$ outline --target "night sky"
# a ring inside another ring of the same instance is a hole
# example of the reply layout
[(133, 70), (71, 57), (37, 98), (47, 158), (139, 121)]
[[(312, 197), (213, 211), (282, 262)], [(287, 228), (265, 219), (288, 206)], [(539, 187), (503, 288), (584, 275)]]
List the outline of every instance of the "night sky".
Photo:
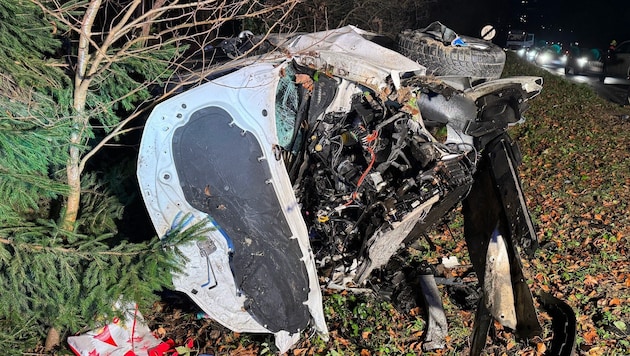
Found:
[(439, 0), (434, 4), (433, 19), (440, 21), (460, 34), (479, 36), (479, 31), (484, 24), (491, 24), (496, 27), (499, 32), (494, 42), (503, 46), (508, 29), (516, 29), (529, 31), (535, 33), (537, 40), (545, 40), (549, 42), (578, 42), (585, 46), (606, 48), (613, 38), (619, 42), (630, 39), (630, 0), (476, 0)]

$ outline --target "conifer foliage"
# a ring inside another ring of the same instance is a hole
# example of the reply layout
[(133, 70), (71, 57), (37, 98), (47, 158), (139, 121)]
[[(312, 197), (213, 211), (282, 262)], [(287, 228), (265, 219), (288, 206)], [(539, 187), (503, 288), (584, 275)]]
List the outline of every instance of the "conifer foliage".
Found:
[[(41, 347), (46, 339), (48, 348), (55, 345), (55, 337), (85, 331), (112, 315), (112, 305), (117, 301), (138, 303), (141, 310), (157, 300), (155, 292), (171, 286), (171, 274), (177, 271), (183, 260), (176, 247), (201, 235), (207, 228), (202, 222), (181, 232), (177, 227), (167, 236), (137, 242), (121, 233), (120, 222), (130, 197), (136, 193), (128, 189), (135, 178), (133, 157), (119, 164), (116, 158), (99, 155), (103, 148), (134, 128), (129, 126), (143, 117), (144, 111), (171, 93), (163, 89), (185, 84), (179, 81), (173, 86), (166, 83), (190, 70), (183, 65), (194, 55), (199, 79), (217, 66), (197, 50), (218, 39), (219, 28), (228, 21), (262, 18), (272, 15), (281, 22), (298, 0), (282, 0), (263, 6), (256, 1), (244, 0), (221, 2), (210, 0), (183, 2), (164, 0), (84, 0), (62, 1), (36, 0), (0, 0), (0, 168), (0, 343), (4, 354), (18, 354)], [(93, 164), (94, 157), (106, 158), (116, 164)]]

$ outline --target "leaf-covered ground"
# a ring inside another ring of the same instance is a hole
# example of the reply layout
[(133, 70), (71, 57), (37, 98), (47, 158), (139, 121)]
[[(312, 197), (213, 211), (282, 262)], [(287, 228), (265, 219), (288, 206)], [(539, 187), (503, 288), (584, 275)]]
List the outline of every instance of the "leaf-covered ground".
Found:
[[(532, 260), (524, 261), (531, 292), (546, 291), (568, 302), (578, 317), (577, 355), (630, 355), (630, 264), (627, 257), (630, 249), (630, 120), (626, 116), (630, 111), (599, 98), (585, 85), (574, 84), (509, 56), (504, 76), (529, 75), (543, 76), (545, 82), (543, 92), (533, 100), (524, 124), (512, 129), (512, 134), (519, 142), (524, 156), (521, 177), (532, 214), (537, 226), (541, 247)], [(356, 295), (345, 292), (325, 291), (324, 300), (330, 334), (327, 343), (314, 334), (304, 339), (290, 355), (382, 355), (413, 355), (421, 353), (427, 319), (421, 304), (411, 296), (403, 305), (380, 294)], [(198, 317), (193, 307), (166, 300), (147, 315), (152, 329), (180, 344), (191, 337), (195, 340), (195, 350), (203, 354), (224, 355), (257, 355), (277, 352), (271, 336), (232, 333), (211, 320)], [(459, 216), (456, 210), (448, 222), (438, 227), (432, 235), (433, 247), (423, 240), (407, 253), (402, 263), (413, 263), (422, 258), (437, 265), (442, 257), (456, 256), (463, 267), (441, 271), (446, 276), (470, 279), (467, 253)], [(449, 325), (448, 346), (434, 355), (452, 355), (467, 354), (474, 311), (453, 289), (440, 286)], [(544, 353), (551, 335), (549, 315), (541, 311), (539, 315), (545, 331), (541, 338), (524, 342), (516, 340), (498, 325), (491, 331), (486, 350), (489, 355), (539, 355)]]

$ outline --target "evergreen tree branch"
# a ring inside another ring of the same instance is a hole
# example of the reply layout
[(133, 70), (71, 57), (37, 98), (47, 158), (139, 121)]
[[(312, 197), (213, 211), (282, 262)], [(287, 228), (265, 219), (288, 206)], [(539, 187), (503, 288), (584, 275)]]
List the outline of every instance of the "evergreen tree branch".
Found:
[(16, 248), (37, 252), (52, 252), (59, 253), (74, 254), (83, 259), (93, 259), (93, 255), (116, 256), (136, 256), (144, 254), (150, 254), (156, 252), (147, 250), (128, 252), (110, 251), (83, 252), (76, 249), (60, 247), (49, 247), (37, 244), (21, 243), (17, 243), (9, 239), (4, 238), (0, 238), (0, 244), (9, 245)]

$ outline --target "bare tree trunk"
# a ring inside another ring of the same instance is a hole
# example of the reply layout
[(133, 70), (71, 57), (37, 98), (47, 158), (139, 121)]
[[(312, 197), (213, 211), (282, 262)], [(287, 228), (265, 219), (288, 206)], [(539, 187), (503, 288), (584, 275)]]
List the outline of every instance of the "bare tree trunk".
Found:
[[(89, 44), (91, 33), (91, 27), (101, 5), (101, 0), (94, 0), (88, 8), (83, 19), (79, 41), (78, 51), (77, 66), (75, 77), (75, 89), (73, 101), (73, 107), (76, 113), (74, 120), (74, 131), (70, 138), (69, 160), (66, 167), (67, 177), (67, 181), (69, 188), (69, 192), (66, 203), (66, 208), (61, 225), (62, 229), (72, 232), (75, 228), (75, 223), (77, 219), (79, 211), (81, 194), (81, 171), (79, 165), (81, 160), (80, 146), (83, 139), (83, 134), (86, 126), (89, 122), (85, 114), (85, 107), (87, 95), (87, 90), (89, 90), (89, 79), (85, 77), (87, 66), (89, 59)], [(53, 325), (48, 331), (44, 347), (48, 350), (59, 344), (59, 333)]]
[(90, 3), (83, 17), (78, 46), (77, 63), (75, 78), (73, 105), (76, 115), (74, 119), (74, 131), (71, 136), (70, 141), (71, 145), (69, 153), (70, 157), (66, 168), (67, 174), (67, 182), (69, 186), (69, 193), (66, 204), (66, 210), (63, 217), (62, 228), (67, 231), (74, 231), (74, 226), (79, 212), (81, 193), (81, 172), (79, 165), (81, 160), (80, 151), (80, 146), (82, 142), (84, 130), (88, 123), (88, 119), (85, 114), (85, 107), (90, 78), (86, 77), (88, 64), (90, 57), (90, 38), (92, 33), (91, 29), (101, 4), (101, 0), (95, 0)]
[[(78, 216), (80, 201), (81, 179), (78, 165), (79, 161), (79, 149), (76, 147), (70, 147), (70, 157), (66, 168), (67, 174), (67, 181), (70, 188), (66, 204), (66, 209), (63, 218), (62, 229), (69, 231), (74, 231), (74, 224)], [(79, 135), (73, 134), (72, 143), (76, 142)]]

